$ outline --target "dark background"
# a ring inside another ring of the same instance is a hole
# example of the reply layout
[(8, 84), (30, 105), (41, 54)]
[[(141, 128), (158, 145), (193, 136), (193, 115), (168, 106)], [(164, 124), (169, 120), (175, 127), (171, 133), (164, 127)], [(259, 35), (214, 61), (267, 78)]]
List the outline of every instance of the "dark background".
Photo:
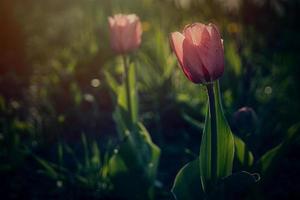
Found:
[[(240, 119), (233, 118), (235, 111), (244, 106), (251, 107), (255, 112), (255, 117), (245, 120), (251, 125), (248, 136), (241, 135), (253, 153), (256, 162), (266, 152), (281, 143), (285, 144), (266, 174), (262, 174), (260, 182), (248, 194), (247, 199), (298, 199), (300, 185), (299, 136), (300, 125), (299, 108), (299, 69), (300, 37), (298, 25), (300, 2), (296, 0), (213, 0), (66, 0), (0, 0), (0, 191), (3, 199), (78, 199), (82, 198), (109, 199), (111, 190), (103, 185), (107, 180), (102, 176), (96, 176), (98, 168), (92, 169), (84, 166), (79, 169), (71, 157), (72, 152), (81, 163), (88, 157), (84, 154), (86, 147), (83, 141), (87, 140), (88, 146), (96, 141), (101, 153), (101, 159), (110, 154), (118, 143), (115, 127), (112, 117), (114, 107), (104, 75), (106, 70), (120, 77), (120, 61), (109, 48), (109, 37), (107, 17), (118, 12), (127, 13), (136, 13), (142, 20), (144, 33), (141, 48), (133, 56), (137, 63), (140, 112), (140, 118), (148, 129), (155, 143), (161, 147), (162, 154), (158, 175), (157, 199), (170, 199), (169, 192), (176, 174), (180, 168), (198, 154), (206, 108), (206, 96), (204, 88), (188, 81), (178, 67), (176, 60), (169, 47), (168, 34), (174, 31), (181, 31), (186, 24), (194, 22), (213, 23), (217, 24), (224, 39), (225, 53), (225, 72), (221, 80), (224, 110), (235, 135), (243, 134)], [(43, 169), (55, 164), (60, 166), (62, 162), (67, 173), (45, 174)], [(261, 173), (259, 167), (255, 165), (247, 171)], [(77, 174), (87, 178), (87, 183), (76, 180)], [(289, 133), (297, 136), (288, 141)]]

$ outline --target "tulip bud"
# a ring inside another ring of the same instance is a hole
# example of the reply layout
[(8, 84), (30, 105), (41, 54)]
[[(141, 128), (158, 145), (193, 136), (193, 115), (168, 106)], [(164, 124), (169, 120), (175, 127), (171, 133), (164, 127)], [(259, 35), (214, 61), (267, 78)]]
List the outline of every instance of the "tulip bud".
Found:
[(194, 23), (185, 27), (182, 33), (178, 32), (171, 33), (170, 40), (172, 50), (174, 51), (182, 69), (188, 79), (195, 83), (208, 83), (213, 81), (221, 77), (224, 71), (224, 51), (221, 37), (218, 28), (213, 24), (206, 25), (199, 23)]
[(108, 18), (110, 31), (110, 39), (111, 47), (116, 54), (121, 54), (128, 53), (135, 50), (140, 46), (141, 40), (142, 30), (141, 23), (139, 17), (134, 14), (125, 15), (121, 14), (118, 14)]
[(258, 121), (257, 116), (254, 110), (250, 107), (243, 107), (234, 113), (233, 118), (233, 127), (238, 135), (242, 138), (246, 137), (255, 132), (257, 125)]

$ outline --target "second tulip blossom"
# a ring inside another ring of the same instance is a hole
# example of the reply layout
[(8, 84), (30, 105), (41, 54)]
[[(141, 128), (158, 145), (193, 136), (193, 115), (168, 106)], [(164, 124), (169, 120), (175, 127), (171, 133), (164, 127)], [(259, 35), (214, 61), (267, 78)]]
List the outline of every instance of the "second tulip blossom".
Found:
[(112, 49), (117, 53), (121, 54), (128, 53), (132, 51), (137, 49), (140, 45), (141, 41), (142, 29), (140, 20), (138, 16), (134, 14), (125, 15), (121, 14), (118, 14), (108, 18), (110, 31), (110, 41)]
[(183, 71), (188, 78), (190, 80), (195, 83), (208, 83), (213, 81), (221, 77), (224, 71), (224, 54), (223, 43), (218, 28), (213, 24), (206, 25), (201, 23), (194, 23), (185, 27), (182, 33), (178, 32), (171, 33), (170, 40), (172, 49), (174, 51)]

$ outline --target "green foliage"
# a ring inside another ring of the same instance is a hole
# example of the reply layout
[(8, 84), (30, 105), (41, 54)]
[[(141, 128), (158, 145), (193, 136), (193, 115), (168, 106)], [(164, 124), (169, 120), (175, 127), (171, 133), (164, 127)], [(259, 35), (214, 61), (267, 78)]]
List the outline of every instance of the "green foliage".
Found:
[[(131, 63), (127, 74), (125, 69), (125, 79), (120, 86), (107, 72), (106, 77), (117, 103), (115, 111), (113, 115), (121, 141), (120, 145), (111, 159), (109, 167), (109, 175), (112, 179), (117, 196), (128, 199), (154, 199), (154, 188), (153, 188), (160, 155), (160, 150), (152, 141), (150, 135), (144, 126), (138, 120), (138, 104), (136, 82), (135, 65)], [(124, 68), (127, 67), (126, 58), (124, 58)], [(130, 100), (130, 105), (128, 104), (128, 100)], [(129, 81), (126, 82), (127, 77)]]
[[(175, 71), (175, 69), (177, 63), (175, 58), (170, 50), (168, 38), (166, 34), (159, 30), (159, 27), (154, 26), (153, 35), (145, 44), (145, 50), (138, 54), (139, 62), (140, 62), (137, 70), (140, 82), (138, 83), (143, 91), (152, 92), (156, 91), (160, 89), (162, 90), (166, 87), (169, 87), (170, 92), (173, 92), (170, 83), (173, 75)], [(157, 74), (161, 74), (158, 77)]]
[(118, 149), (110, 161), (109, 170), (109, 176), (112, 178), (117, 196), (130, 199), (153, 199), (154, 196), (153, 189), (160, 154), (160, 149), (154, 144), (152, 142), (147, 131), (140, 123), (137, 131), (138, 132), (130, 132)]
[(239, 169), (249, 169), (253, 166), (254, 160), (253, 154), (252, 153), (248, 148), (247, 146), (242, 139), (237, 136), (234, 135), (234, 139), (235, 153), (235, 159), (237, 160), (239, 167)]
[(177, 175), (173, 186), (172, 191), (175, 196), (176, 200), (183, 200), (187, 199), (191, 200), (210, 199), (241, 199), (249, 190), (259, 179), (258, 175), (249, 173), (244, 171), (230, 175), (219, 180), (217, 184), (210, 193), (205, 193), (201, 187), (199, 187), (201, 184), (199, 165), (200, 161), (197, 159), (187, 164), (181, 169)]
[[(49, 161), (44, 159), (32, 152), (30, 153), (41, 167), (39, 171), (40, 174), (43, 175), (56, 182), (58, 188), (62, 190), (70, 186), (74, 188), (78, 187), (93, 191), (93, 192), (90, 196), (102, 198), (109, 194), (112, 189), (112, 185), (108, 176), (109, 158), (110, 160), (111, 155), (108, 151), (101, 155), (101, 152), (98, 145), (95, 141), (89, 142), (84, 134), (82, 134), (82, 144), (81, 149), (83, 152), (83, 157), (79, 156), (67, 143), (62, 143), (58, 144), (57, 153), (57, 162)], [(73, 166), (71, 168), (66, 161), (67, 157), (72, 159)]]
[(241, 59), (238, 54), (236, 48), (236, 47), (233, 41), (229, 41), (231, 42), (225, 42), (224, 49), (225, 47), (225, 55), (227, 59), (229, 65), (228, 66), (232, 68), (233, 71), (236, 76), (240, 76), (242, 71), (242, 66)]
[[(143, 28), (142, 45), (133, 58), (137, 72), (139, 98), (139, 111), (132, 112), (136, 123), (133, 130), (129, 130), (130, 123), (127, 110), (126, 99), (120, 100), (122, 105), (114, 115), (118, 125), (119, 133), (118, 153), (112, 157), (119, 159), (110, 173), (128, 172), (125, 162), (120, 155), (129, 152), (127, 147), (133, 145), (144, 150), (137, 163), (145, 163), (152, 159), (149, 152), (157, 152), (142, 135), (146, 135), (139, 124), (141, 119), (162, 151), (163, 158), (157, 173), (164, 194), (168, 192), (177, 169), (190, 159), (190, 155), (184, 154), (184, 149), (188, 148), (197, 153), (206, 112), (206, 93), (204, 88), (190, 83), (183, 74), (169, 46), (168, 33), (182, 29), (187, 24), (194, 22), (213, 23), (217, 24), (224, 40), (225, 72), (221, 79), (226, 119), (240, 106), (251, 106), (257, 112), (258, 122), (256, 131), (245, 141), (235, 138), (235, 156), (234, 169), (257, 169), (266, 183), (254, 199), (290, 199), (289, 196), (276, 196), (271, 194), (292, 195), (298, 192), (297, 167), (299, 163), (297, 150), (290, 152), (298, 138), (299, 128), (289, 128), (300, 121), (298, 110), (300, 109), (299, 99), (299, 27), (295, 22), (299, 17), (299, 4), (297, 0), (283, 1), (278, 0), (270, 1), (243, 0), (239, 1), (201, 0), (68, 0), (39, 0), (13, 1), (5, 0), (0, 2), (0, 58), (0, 170), (2, 182), (0, 191), (12, 195), (5, 199), (24, 198), (28, 193), (28, 198), (40, 199), (35, 195), (44, 189), (42, 196), (64, 195), (60, 198), (65, 198), (63, 191), (72, 185), (78, 185), (69, 193), (89, 194), (97, 191), (96, 200), (102, 187), (94, 187), (92, 183), (102, 184), (102, 178), (98, 178), (92, 170), (93, 166), (105, 165), (107, 159), (111, 164), (110, 154), (102, 152), (107, 137), (115, 141), (115, 128), (112, 119), (112, 102), (107, 93), (111, 91), (105, 84), (103, 73), (108, 70), (113, 81), (106, 81), (114, 88), (119, 88), (122, 75), (122, 65), (119, 59), (112, 59), (112, 52), (109, 48), (109, 35), (107, 17), (117, 13), (135, 13), (140, 16)], [(41, 160), (37, 162), (45, 169), (36, 174), (36, 160), (30, 159), (28, 152), (35, 152)], [(63, 142), (70, 141), (86, 143), (80, 145), (80, 150)], [(82, 131), (99, 143), (79, 137)], [(131, 173), (132, 177), (119, 178), (124, 181), (134, 179), (139, 173)], [(53, 190), (47, 187), (56, 180), (59, 187)], [(91, 84), (92, 79), (98, 79), (101, 84), (96, 87)], [(252, 164), (252, 152), (256, 159), (263, 154), (260, 160)], [(125, 89), (113, 89), (115, 94), (124, 93)], [(41, 180), (40, 175), (57, 178)], [(287, 164), (286, 170), (278, 169), (281, 164)], [(182, 172), (182, 177), (189, 177), (188, 172)], [(37, 184), (31, 179), (39, 180), (44, 184)], [(88, 191), (80, 189), (88, 187), (93, 191)], [(132, 106), (136, 105), (134, 94)], [(132, 132), (140, 136), (131, 137)], [(127, 163), (135, 159), (126, 158)], [(108, 174), (108, 169), (104, 167), (103, 171)], [(119, 101), (116, 94), (115, 105)], [(56, 161), (49, 162), (54, 156)], [(188, 165), (184, 171), (191, 169)], [(130, 188), (134, 185), (124, 184)], [(113, 63), (106, 68), (108, 62)], [(189, 191), (183, 183), (182, 187)]]
[(274, 168), (277, 164), (280, 159), (285, 153), (288, 149), (291, 144), (299, 139), (299, 129), (300, 125), (299, 123), (294, 125), (288, 129), (288, 133), (286, 137), (283, 141), (283, 142), (279, 144), (273, 148), (269, 150), (259, 159), (258, 164), (260, 171), (263, 175), (267, 175), (271, 173)]
[[(253, 175), (247, 172), (241, 172), (232, 174), (232, 170), (234, 154), (234, 147), (236, 150), (236, 155), (237, 159), (243, 167), (250, 167), (253, 163), (253, 155), (247, 148), (243, 141), (236, 137), (235, 140), (224, 115), (222, 106), (219, 85), (218, 81), (214, 85), (214, 90), (216, 107), (217, 137), (217, 182), (213, 182), (212, 177), (212, 164), (211, 157), (212, 153), (211, 140), (211, 120), (210, 111), (208, 111), (201, 145), (199, 158), (185, 165), (178, 173), (175, 179), (172, 190), (173, 193), (178, 200), (189, 199), (228, 199), (239, 198), (239, 196), (245, 193), (258, 179)], [(200, 125), (190, 118), (186, 118), (198, 127)]]

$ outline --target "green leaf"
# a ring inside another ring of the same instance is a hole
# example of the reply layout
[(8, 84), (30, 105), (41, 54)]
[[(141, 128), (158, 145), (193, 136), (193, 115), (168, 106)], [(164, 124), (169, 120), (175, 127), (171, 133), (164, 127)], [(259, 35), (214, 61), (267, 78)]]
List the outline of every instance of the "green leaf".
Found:
[(183, 115), (184, 120), (185, 120), (191, 124), (191, 125), (200, 130), (203, 130), (204, 124), (198, 121), (185, 113)]
[(270, 150), (265, 153), (260, 159), (258, 162), (258, 165), (260, 169), (262, 174), (265, 174), (271, 171), (272, 166), (276, 166), (276, 162), (278, 162), (279, 158), (286, 152), (292, 142), (296, 141), (299, 136), (298, 134), (297, 134), (300, 128), (300, 123), (298, 123), (292, 126), (288, 129), (288, 133), (286, 137), (283, 142), (279, 144)]
[(118, 93), (119, 87), (119, 86), (116, 80), (112, 77), (110, 73), (106, 71), (104, 71), (104, 75), (105, 75), (106, 82), (109, 86), (112, 91), (113, 91), (114, 95), (115, 98), (117, 93)]
[(128, 169), (125, 164), (123, 160), (120, 156), (121, 155), (116, 152), (111, 158), (109, 161), (109, 170), (108, 172), (110, 176), (116, 176), (118, 174), (122, 173), (126, 173)]
[(83, 168), (83, 167), (76, 155), (76, 154), (72, 148), (67, 144), (64, 144), (64, 146), (65, 152), (69, 154), (68, 156), (70, 156), (75, 163), (77, 169), (80, 170)]
[(160, 154), (160, 148), (152, 142), (151, 138), (149, 133), (142, 123), (140, 123), (138, 124), (140, 133), (142, 137), (145, 141), (146, 145), (148, 145), (150, 148), (150, 156), (151, 154), (149, 161), (145, 161), (148, 163), (147, 166), (149, 171), (148, 172), (148, 176), (151, 177), (152, 181), (156, 180), (155, 179), (158, 166), (159, 162)]
[(199, 159), (197, 159), (193, 161), (188, 163), (180, 170), (176, 176), (172, 189), (172, 192), (177, 200), (195, 200), (204, 199), (204, 192), (201, 187), (201, 183), (199, 165)]
[[(234, 142), (233, 135), (225, 117), (223, 111), (221, 103), (221, 99), (218, 80), (214, 84), (214, 90), (216, 110), (216, 115), (217, 137), (217, 177), (220, 178), (230, 175), (232, 173), (232, 169), (234, 154)], [(210, 114), (208, 109), (205, 122), (204, 134), (203, 134), (201, 143), (200, 152), (200, 169), (202, 185), (204, 189), (211, 184), (212, 173), (211, 172), (211, 119)]]
[(85, 166), (86, 168), (90, 168), (90, 158), (88, 145), (87, 140), (85, 134), (82, 133), (81, 135), (81, 139), (82, 141), (84, 154)]
[(55, 169), (59, 168), (52, 163), (40, 158), (37, 156), (33, 155), (37, 162), (44, 168), (43, 172), (49, 177), (54, 178), (52, 179), (57, 179), (59, 176), (59, 174), (57, 170)]
[(145, 200), (152, 199), (151, 196), (153, 196), (151, 193), (152, 189), (152, 185), (149, 184), (148, 180), (143, 177), (140, 172), (132, 169), (126, 166), (126, 164), (123, 159), (122, 155), (118, 154), (115, 154), (111, 159), (109, 163), (109, 177), (112, 183), (114, 188), (113, 191), (114, 191), (113, 198), (120, 199), (130, 199), (134, 200), (145, 199)]
[(122, 144), (119, 149), (114, 155), (109, 162), (109, 175), (112, 179), (116, 190), (120, 196), (129, 198), (130, 199), (153, 199), (153, 187), (159, 162), (160, 150), (151, 140), (149, 133), (140, 122), (133, 130), (137, 132), (132, 132), (128, 133)]
[(145, 127), (140, 123), (136, 127), (135, 132), (127, 133), (127, 135), (120, 147), (117, 153), (122, 159), (129, 170), (143, 171), (145, 177), (149, 178), (154, 181), (158, 165), (160, 153), (160, 149), (152, 142), (149, 134)]
[(280, 144), (268, 151), (262, 156), (258, 162), (259, 167), (260, 165), (261, 173), (264, 174), (265, 174), (272, 165), (273, 161), (275, 161), (276, 157), (279, 157), (281, 155), (282, 149), (283, 144), (282, 143)]
[(93, 167), (97, 167), (101, 166), (101, 157), (99, 148), (97, 142), (94, 141), (92, 144), (92, 153), (91, 162), (93, 165)]
[(241, 167), (242, 168), (247, 169), (251, 167), (252, 167), (254, 159), (252, 152), (250, 151), (246, 145), (243, 140), (236, 136), (234, 136), (235, 152), (235, 157), (238, 162), (238, 163)]

